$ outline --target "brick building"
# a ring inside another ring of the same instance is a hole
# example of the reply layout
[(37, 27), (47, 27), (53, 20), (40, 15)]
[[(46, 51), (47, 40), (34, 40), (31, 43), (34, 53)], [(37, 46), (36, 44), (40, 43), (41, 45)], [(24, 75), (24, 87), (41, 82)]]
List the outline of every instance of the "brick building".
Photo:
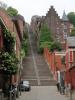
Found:
[[(31, 20), (31, 25), (33, 33), (36, 33), (36, 37), (39, 38), (40, 35), (38, 34), (40, 34), (39, 29), (42, 25), (42, 24), (46, 24), (51, 32), (52, 36), (54, 40), (60, 42), (62, 44), (62, 48), (63, 48), (67, 47), (65, 45), (65, 41), (67, 37), (67, 35), (68, 37), (73, 27), (73, 25), (69, 22), (69, 18), (68, 20), (66, 13), (65, 15), (65, 11), (64, 10), (63, 15), (61, 19), (55, 10), (53, 6), (51, 6), (51, 7), (47, 13), (46, 12), (46, 16), (43, 16), (39, 18), (40, 17), (36, 17), (37, 16), (32, 17), (33, 20)], [(35, 18), (36, 20), (33, 19)]]
[(40, 35), (40, 29), (42, 22), (42, 18), (40, 16), (34, 15), (36, 16), (32, 16), (31, 21), (30, 30), (33, 34), (34, 33), (35, 38), (37, 46), (38, 48), (39, 44), (38, 42)]
[(65, 10), (63, 13), (62, 19), (59, 17), (53, 6), (51, 6), (51, 7), (47, 13), (45, 17), (45, 22), (50, 30), (54, 39), (59, 42), (64, 43), (66, 38), (67, 38), (67, 35), (68, 37), (71, 31), (72, 26), (69, 21), (69, 18), (68, 20), (66, 13), (65, 15)]
[(66, 71), (66, 76), (65, 74), (66, 81), (65, 79), (66, 83), (70, 83), (73, 89), (75, 89), (75, 37), (71, 36), (73, 37), (68, 37), (66, 43), (66, 53), (65, 57)]
[(25, 24), (24, 17), (20, 15), (16, 15), (18, 16), (12, 17), (13, 26), (13, 30), (16, 34), (17, 32), (16, 37), (16, 48), (15, 46), (17, 56), (19, 57), (20, 56), (19, 53), (20, 55), (21, 46), (21, 42), (23, 37), (24, 27)]
[(55, 73), (57, 69), (60, 70), (60, 71), (65, 73), (65, 83), (68, 84), (72, 84), (70, 85), (74, 88), (72, 89), (75, 89), (75, 37), (73, 36), (71, 37), (67, 37), (66, 44), (66, 51), (65, 52), (61, 51), (63, 52), (56, 52), (58, 51), (50, 52), (46, 47), (44, 50), (44, 57), (48, 64), (51, 71), (52, 71), (54, 77), (54, 79), (56, 74)]
[(35, 15), (33, 17), (32, 15), (31, 22), (31, 26), (30, 26), (33, 33), (36, 33), (37, 32), (37, 28), (39, 23), (41, 20), (41, 16)]
[[(1, 24), (0, 24), (0, 49), (2, 49), (3, 47), (5, 45), (3, 44), (3, 33), (2, 34), (3, 26), (10, 31), (10, 33), (13, 35), (13, 32), (15, 34), (15, 37), (16, 37), (16, 43), (15, 43), (15, 46), (14, 49), (16, 53), (16, 55), (20, 60), (21, 42), (23, 37), (23, 31), (24, 31), (24, 23), (26, 23), (24, 22), (24, 18), (22, 16), (19, 15), (19, 16), (16, 17), (13, 19), (8, 16), (5, 10), (3, 10), (2, 8), (0, 8), (0, 22)], [(19, 77), (18, 77), (19, 73), (17, 73), (17, 75), (13, 77), (13, 82), (18, 82)], [(0, 84), (2, 84), (2, 75), (0, 74)], [(17, 79), (15, 80), (15, 78)], [(4, 25), (2, 26), (2, 25)], [(19, 68), (21, 68), (19, 67)], [(0, 86), (1, 86), (1, 85)], [(1, 88), (1, 87), (0, 87)]]
[(66, 68), (68, 68), (68, 69), (74, 65), (75, 63), (75, 37), (73, 35), (72, 37), (68, 37), (66, 43)]

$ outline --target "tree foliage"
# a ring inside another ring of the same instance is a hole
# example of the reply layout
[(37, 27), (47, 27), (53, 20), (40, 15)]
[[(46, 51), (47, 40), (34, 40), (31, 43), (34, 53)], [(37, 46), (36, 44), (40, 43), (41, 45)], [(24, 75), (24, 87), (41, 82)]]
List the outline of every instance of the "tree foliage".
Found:
[(51, 42), (53, 40), (51, 36), (51, 33), (48, 28), (47, 25), (43, 25), (40, 30), (41, 35), (40, 36), (40, 42), (47, 42), (45, 41)]
[(6, 74), (10, 74), (8, 75), (12, 74), (15, 74), (17, 72), (18, 66), (17, 68), (18, 61), (15, 55), (13, 55), (15, 54), (11, 55), (7, 52), (3, 52), (5, 51), (1, 52), (0, 53), (0, 60), (1, 58), (0, 63), (0, 69), (2, 69), (5, 75)]
[(67, 13), (69, 14), (67, 15), (69, 19), (69, 20), (75, 27), (75, 12), (69, 12), (71, 13)]
[(7, 12), (10, 17), (16, 16), (18, 13), (17, 9), (10, 7), (8, 7), (7, 10)]
[(54, 52), (52, 51), (56, 50), (61, 51), (62, 47), (61, 49), (61, 44), (58, 42), (52, 42), (51, 46), (50, 47), (50, 51)]
[(11, 53), (12, 52), (13, 54), (14, 50), (15, 40), (15, 37), (11, 35), (13, 34), (9, 33), (11, 32), (9, 31), (4, 28), (3, 27), (3, 32), (4, 36), (3, 41), (4, 39), (4, 50), (7, 52)]
[(43, 50), (45, 47), (50, 48), (51, 43), (53, 40), (51, 36), (51, 33), (48, 28), (47, 25), (43, 24), (45, 25), (42, 25), (41, 29), (40, 27), (40, 33), (39, 44), (39, 48), (38, 52), (41, 53), (43, 53)]
[(0, 19), (0, 25), (2, 26), (3, 30), (3, 41), (4, 45), (3, 43), (4, 46), (0, 52), (0, 69), (3, 69), (1, 70), (8, 74), (15, 74), (17, 71), (18, 66), (17, 68), (18, 60), (16, 56), (14, 48), (15, 46), (15, 38), (9, 30), (7, 29), (6, 28), (1, 21)]
[(40, 30), (40, 34), (39, 45), (39, 53), (43, 53), (43, 50), (46, 46), (50, 51), (54, 52), (52, 51), (56, 50), (60, 51), (61, 50), (61, 46), (60, 43), (54, 41), (52, 37), (52, 35), (47, 26), (48, 25), (43, 25)]
[(75, 36), (75, 28), (74, 26), (71, 32), (70, 36)]
[(21, 54), (23, 57), (28, 54), (29, 45), (28, 38), (28, 31), (26, 29), (23, 35), (22, 45)]

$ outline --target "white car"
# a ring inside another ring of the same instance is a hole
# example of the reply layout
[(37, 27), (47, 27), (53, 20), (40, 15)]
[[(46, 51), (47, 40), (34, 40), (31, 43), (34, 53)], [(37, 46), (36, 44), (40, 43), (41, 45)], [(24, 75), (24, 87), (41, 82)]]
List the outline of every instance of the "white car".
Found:
[(20, 83), (20, 90), (23, 91), (30, 91), (31, 89), (29, 82), (30, 81), (26, 81), (22, 80)]

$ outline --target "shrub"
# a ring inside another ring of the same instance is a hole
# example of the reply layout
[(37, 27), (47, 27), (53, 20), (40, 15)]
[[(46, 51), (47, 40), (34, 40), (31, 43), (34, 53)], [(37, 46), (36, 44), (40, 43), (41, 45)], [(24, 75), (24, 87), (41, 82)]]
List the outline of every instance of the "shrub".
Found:
[(61, 51), (62, 47), (61, 49), (61, 44), (58, 42), (52, 42), (52, 43), (50, 47), (50, 51), (52, 51), (53, 53), (54, 50)]
[(43, 50), (45, 47), (50, 48), (51, 43), (53, 40), (51, 36), (51, 33), (46, 25), (43, 25), (40, 30), (40, 34), (39, 45), (39, 53), (43, 53)]

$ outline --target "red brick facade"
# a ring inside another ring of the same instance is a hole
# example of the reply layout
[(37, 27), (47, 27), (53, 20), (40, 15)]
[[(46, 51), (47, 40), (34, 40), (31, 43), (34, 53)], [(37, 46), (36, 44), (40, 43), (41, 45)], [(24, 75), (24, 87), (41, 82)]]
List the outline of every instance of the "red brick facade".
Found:
[[(55, 75), (57, 74), (55, 74), (57, 70), (64, 71), (65, 73), (65, 83), (67, 84), (71, 84), (71, 85), (75, 90), (75, 44), (74, 40), (75, 42), (75, 37), (68, 37), (66, 43), (66, 51), (64, 52), (55, 52), (57, 51), (53, 52), (49, 52), (49, 51), (46, 47), (44, 50), (44, 57), (48, 64), (50, 69), (53, 74), (53, 75), (55, 79)], [(62, 63), (62, 59), (64, 56), (64, 63)]]
[(11, 31), (9, 32), (13, 32), (13, 22), (12, 22), (10, 17), (7, 15), (6, 11), (1, 8), (0, 9), (0, 18), (3, 22), (3, 24)]
[[(22, 19), (19, 19), (17, 18), (17, 20), (16, 21), (18, 22), (15, 24), (12, 20), (7, 14), (5, 10), (2, 9), (2, 8), (0, 8), (0, 18), (2, 22), (4, 25), (11, 32), (12, 35), (14, 33), (15, 36), (16, 37), (15, 51), (16, 51), (16, 54), (18, 58), (20, 58), (20, 51), (21, 51), (21, 41), (23, 37), (23, 31), (24, 31), (24, 19), (22, 20)], [(2, 30), (2, 27), (0, 27), (0, 49), (3, 47), (3, 34), (1, 30)], [(15, 82), (15, 78), (16, 78), (16, 82), (18, 82), (18, 78), (19, 78), (17, 74), (15, 77), (12, 78), (13, 79), (12, 82)], [(17, 25), (18, 27), (15, 26)], [(16, 77), (17, 76), (17, 77)]]
[(48, 64), (50, 69), (54, 76), (55, 79), (55, 76), (56, 70), (64, 71), (65, 70), (65, 66), (62, 62), (62, 58), (65, 56), (65, 52), (55, 52), (57, 51), (53, 52), (49, 52), (49, 51), (46, 47), (44, 50), (44, 57)]
[(44, 19), (45, 22), (43, 23), (45, 23), (49, 26), (48, 27), (50, 30), (55, 41), (56, 40), (59, 42), (64, 43), (65, 41), (65, 40), (70, 33), (71, 31), (71, 25), (64, 11), (63, 16), (62, 20), (58, 15), (53, 6), (51, 6), (51, 7), (47, 13)]

